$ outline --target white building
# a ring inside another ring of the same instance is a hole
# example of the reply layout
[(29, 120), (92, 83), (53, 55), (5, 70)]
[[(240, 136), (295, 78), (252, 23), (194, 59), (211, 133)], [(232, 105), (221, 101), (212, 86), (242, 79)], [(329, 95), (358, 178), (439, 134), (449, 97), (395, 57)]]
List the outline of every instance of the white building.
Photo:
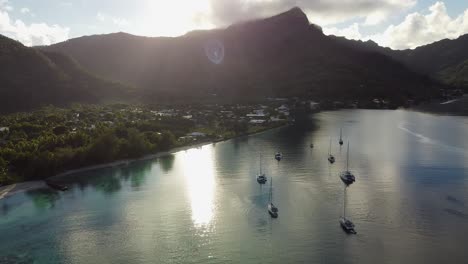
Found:
[(249, 123), (254, 124), (261, 124), (265, 123), (265, 120), (257, 119), (253, 119), (249, 121)]

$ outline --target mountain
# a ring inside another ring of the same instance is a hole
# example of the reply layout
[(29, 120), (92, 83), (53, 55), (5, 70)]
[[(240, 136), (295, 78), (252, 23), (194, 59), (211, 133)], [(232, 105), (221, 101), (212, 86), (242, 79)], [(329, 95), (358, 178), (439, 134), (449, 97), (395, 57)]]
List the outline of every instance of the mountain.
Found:
[[(81, 37), (53, 45), (41, 48), (41, 50), (63, 53), (73, 58), (88, 71), (100, 76), (135, 86), (143, 97), (151, 101), (176, 99), (198, 100), (216, 94), (218, 100), (234, 100), (251, 99), (268, 96), (306, 96), (335, 99), (358, 99), (385, 98), (400, 103), (410, 99), (427, 99), (438, 95), (440, 84), (423, 75), (413, 72), (402, 64), (380, 53), (357, 49), (337, 42), (335, 38), (324, 35), (320, 27), (310, 24), (305, 14), (297, 7), (286, 12), (269, 18), (239, 23), (223, 29), (196, 31), (174, 38), (157, 38), (141, 37), (123, 33)], [(223, 61), (216, 61), (224, 55)], [(208, 58), (215, 56), (214, 62)]]
[(26, 47), (20, 43), (4, 36), (0, 35), (0, 112), (6, 112), (26, 110), (47, 104), (64, 105), (73, 102), (97, 102), (102, 100), (106, 96), (124, 92), (126, 88), (122, 85), (100, 79), (83, 70), (78, 64), (69, 57), (65, 55), (53, 52), (44, 52), (31, 48)]
[(376, 52), (386, 55), (403, 64), (409, 68), (419, 73), (428, 75), (446, 84), (461, 88), (468, 89), (468, 34), (452, 40), (446, 39), (412, 49), (402, 50), (393, 50), (389, 48), (381, 47), (374, 42), (370, 41), (365, 42), (350, 40), (340, 37), (333, 37), (337, 43), (363, 51)]

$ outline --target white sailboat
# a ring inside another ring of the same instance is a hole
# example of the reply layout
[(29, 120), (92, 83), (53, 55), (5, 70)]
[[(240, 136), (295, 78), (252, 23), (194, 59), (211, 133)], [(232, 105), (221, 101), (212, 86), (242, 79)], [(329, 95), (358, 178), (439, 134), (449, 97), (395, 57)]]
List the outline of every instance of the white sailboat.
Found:
[(282, 160), (281, 159), (283, 158), (283, 156), (281, 152), (277, 152), (275, 155), (275, 158), (278, 162)]
[(335, 157), (331, 154), (331, 145), (332, 141), (330, 137), (330, 143), (328, 155), (328, 160), (332, 165), (335, 161)]
[(344, 196), (343, 201), (344, 199), (343, 210), (343, 215), (344, 216), (340, 217), (339, 222), (344, 231), (351, 234), (356, 234), (356, 232), (354, 228), (355, 226), (353, 223), (350, 219), (346, 218), (346, 191), (347, 187), (345, 187), (344, 190)]
[(265, 184), (267, 180), (267, 178), (265, 174), (265, 173), (262, 172), (262, 157), (260, 154), (260, 165), (259, 172), (256, 177), (258, 183), (261, 184)]
[(272, 218), (277, 218), (278, 216), (278, 208), (274, 205), (272, 199), (273, 201), (273, 194), (272, 183), (272, 179), (271, 177), (270, 186), (269, 200), (268, 207), (268, 211)]
[(346, 166), (346, 170), (340, 173), (340, 177), (343, 182), (348, 186), (355, 182), (355, 177), (349, 170), (349, 143), (348, 141), (347, 154), (347, 159)]

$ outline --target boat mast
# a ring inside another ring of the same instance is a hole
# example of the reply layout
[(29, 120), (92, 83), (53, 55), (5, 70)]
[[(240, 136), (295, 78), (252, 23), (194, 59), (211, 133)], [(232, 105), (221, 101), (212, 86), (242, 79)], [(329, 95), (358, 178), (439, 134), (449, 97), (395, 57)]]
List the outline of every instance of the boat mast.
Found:
[(342, 128), (340, 128), (340, 142), (342, 139)]
[(330, 137), (329, 153), (328, 151), (329, 157), (331, 154), (331, 147), (332, 141)]
[(346, 191), (347, 187), (345, 185), (344, 190), (344, 199), (343, 214), (343, 218), (346, 218), (345, 214), (346, 210)]
[(348, 140), (347, 153), (347, 162), (346, 171), (349, 171), (349, 142)]
[(271, 176), (270, 189), (270, 195), (269, 200), (270, 198), (270, 203), (272, 203), (272, 195), (273, 197), (272, 188), (272, 178)]
[(262, 175), (262, 156), (260, 153), (260, 175)]

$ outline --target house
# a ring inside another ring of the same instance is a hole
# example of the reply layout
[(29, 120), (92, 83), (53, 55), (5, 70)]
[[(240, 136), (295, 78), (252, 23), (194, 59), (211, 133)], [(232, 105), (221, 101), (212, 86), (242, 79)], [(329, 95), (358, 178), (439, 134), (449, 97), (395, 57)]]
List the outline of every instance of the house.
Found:
[(283, 119), (275, 116), (274, 118), (273, 115), (270, 119), (270, 121), (275, 122), (286, 121), (286, 119)]
[(193, 132), (189, 134), (188, 135), (188, 136), (197, 137), (205, 137), (206, 135), (205, 133), (197, 132)]
[(319, 108), (320, 104), (320, 103), (312, 101), (310, 101), (310, 105), (309, 105), (311, 110), (314, 110)]
[(254, 124), (262, 124), (266, 122), (265, 120), (257, 119), (253, 119), (249, 121), (249, 123)]
[(278, 112), (287, 112), (289, 111), (289, 107), (283, 104), (284, 105), (282, 105), (276, 109)]

